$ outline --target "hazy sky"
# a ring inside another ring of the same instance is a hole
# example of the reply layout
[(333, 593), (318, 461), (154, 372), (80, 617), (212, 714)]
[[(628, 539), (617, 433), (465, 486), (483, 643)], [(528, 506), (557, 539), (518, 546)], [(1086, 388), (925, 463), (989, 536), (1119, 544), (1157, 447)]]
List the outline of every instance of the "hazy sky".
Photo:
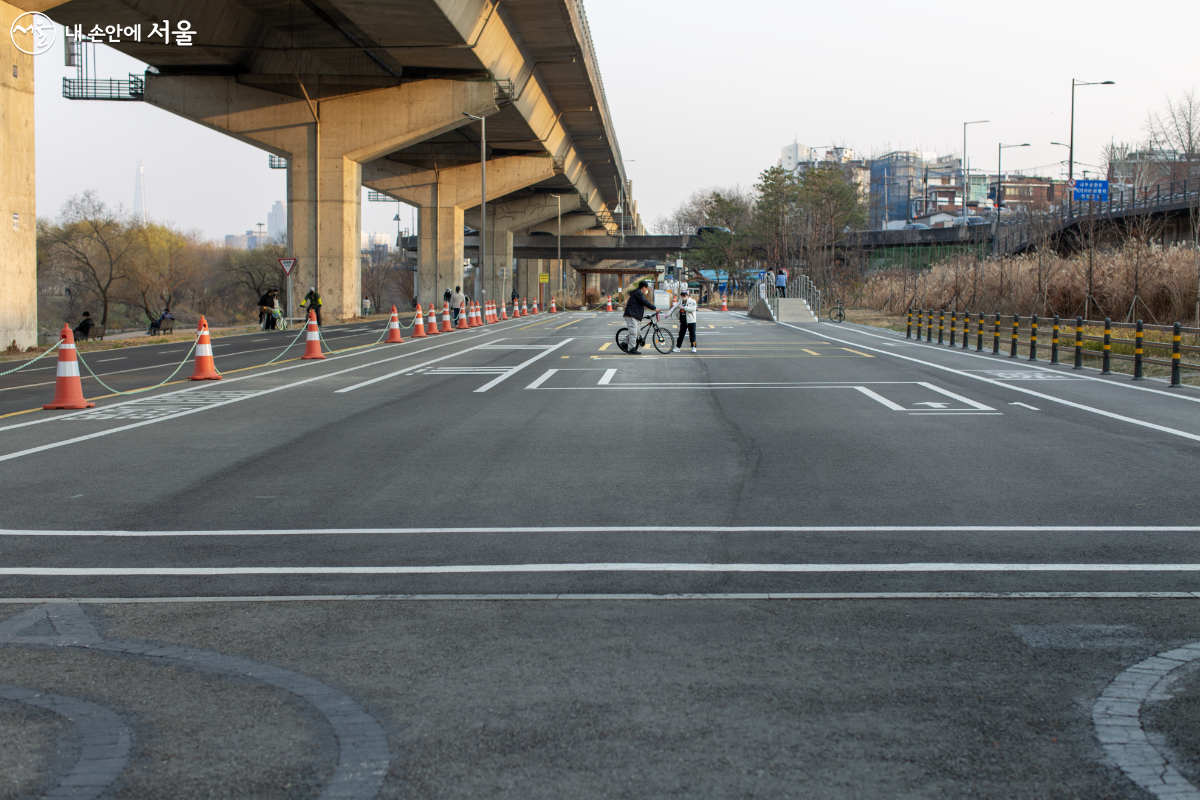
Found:
[[(758, 172), (776, 162), (781, 147), (795, 140), (811, 146), (842, 144), (867, 155), (894, 149), (960, 151), (964, 120), (990, 119), (968, 130), (968, 155), (974, 168), (995, 170), (997, 141), (1034, 145), (1005, 152), (1004, 169), (1037, 168), (1043, 174), (1064, 175), (1066, 150), (1048, 143), (1068, 139), (1071, 78), (1117, 84), (1076, 89), (1076, 176), (1098, 162), (1104, 143), (1142, 139), (1147, 113), (1200, 81), (1200, 72), (1189, 37), (1200, 22), (1200, 2), (1177, 0), (1146, 6), (1101, 0), (1090, 4), (1056, 1), (908, 6), (879, 2), (844, 5), (758, 0), (718, 3), (711, 0), (591, 0), (587, 12), (615, 125), (641, 214), (650, 223), (699, 188), (753, 183)], [(136, 161), (145, 161), (150, 214), (219, 239), (264, 223), (272, 202), (285, 199), (284, 171), (267, 169), (267, 153), (138, 102), (67, 101), (61, 97), (61, 78), (75, 72), (62, 66), (61, 45), (36, 60), (38, 213), (54, 216), (67, 196), (94, 187), (106, 201), (132, 206)], [(396, 203), (363, 203), (363, 231), (395, 232)], [(145, 67), (101, 45), (98, 74), (117, 78)]]

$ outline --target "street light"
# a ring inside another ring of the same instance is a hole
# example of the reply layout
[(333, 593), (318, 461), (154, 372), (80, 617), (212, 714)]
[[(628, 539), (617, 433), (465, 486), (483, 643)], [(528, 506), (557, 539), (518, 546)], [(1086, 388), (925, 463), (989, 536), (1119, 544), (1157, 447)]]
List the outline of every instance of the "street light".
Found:
[(479, 254), (479, 271), (477, 279), (481, 274), (483, 286), (481, 294), (486, 297), (486, 271), (485, 265), (487, 251), (486, 242), (487, 231), (486, 198), (487, 191), (486, 182), (486, 118), (463, 112), (461, 113), (468, 118), (481, 122), (481, 214)]
[(561, 195), (550, 195), (556, 199), (558, 208), (557, 214), (558, 218), (557, 225), (557, 255), (556, 259), (560, 273), (560, 293), (564, 293), (564, 309), (566, 304), (565, 295), (565, 272), (561, 260)]
[(963, 190), (962, 207), (962, 215), (965, 219), (967, 215), (968, 183), (966, 154), (967, 126), (971, 124), (977, 124), (990, 123), (990, 120), (981, 120), (977, 121), (969, 121), (963, 123), (963, 147), (961, 165), (962, 174), (963, 178), (962, 183)]
[(1028, 143), (1016, 144), (1011, 144), (1007, 145), (1000, 143), (998, 145), (998, 177), (996, 195), (996, 215), (998, 220), (1002, 203), (1002, 195), (1003, 191), (1002, 187), (1003, 179), (1002, 165), (1001, 161), (1003, 148), (1026, 147), (1032, 146)]
[[(1085, 82), (1072, 78), (1071, 107), (1069, 150), (1068, 181), (1073, 180), (1073, 168), (1074, 164), (1073, 153), (1074, 130), (1075, 90), (1076, 86), (1104, 85), (1114, 85), (1115, 81), (1091, 82)], [(1069, 209), (1073, 209), (1073, 188), (1068, 187)], [(1073, 217), (1073, 210), (1071, 214)]]

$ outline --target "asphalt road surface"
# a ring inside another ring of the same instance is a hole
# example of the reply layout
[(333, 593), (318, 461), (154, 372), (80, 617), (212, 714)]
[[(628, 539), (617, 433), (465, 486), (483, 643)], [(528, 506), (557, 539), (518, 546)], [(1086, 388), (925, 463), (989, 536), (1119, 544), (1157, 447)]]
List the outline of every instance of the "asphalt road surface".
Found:
[[(104, 398), (85, 412), (30, 411), (52, 396), (51, 371), (0, 377), (0, 776), (0, 797), (241, 797), (1200, 798), (1200, 526), (1196, 488), (1200, 391), (1046, 363), (949, 348), (848, 324), (780, 325), (730, 313), (701, 312), (699, 353), (625, 355), (615, 347), (618, 314), (541, 315), (396, 345), (372, 345), (382, 327), (355, 324), (326, 331), (337, 352), (321, 362), (280, 357), (284, 333), (217, 340), (222, 382), (176, 383), (142, 394)], [(187, 347), (177, 344), (91, 355), (108, 384), (126, 391), (163, 381)]]

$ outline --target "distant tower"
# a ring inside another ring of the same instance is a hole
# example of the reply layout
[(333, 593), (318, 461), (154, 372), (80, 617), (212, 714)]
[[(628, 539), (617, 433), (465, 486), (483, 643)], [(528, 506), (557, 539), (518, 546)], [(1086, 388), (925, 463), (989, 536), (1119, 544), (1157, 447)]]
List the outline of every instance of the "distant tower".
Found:
[(267, 232), (270, 241), (274, 242), (286, 239), (287, 233), (287, 213), (284, 204), (280, 201), (276, 201), (267, 216)]
[(134, 202), (134, 215), (145, 225), (148, 221), (148, 213), (146, 199), (145, 178), (143, 160), (139, 158), (137, 164), (137, 168), (135, 181)]

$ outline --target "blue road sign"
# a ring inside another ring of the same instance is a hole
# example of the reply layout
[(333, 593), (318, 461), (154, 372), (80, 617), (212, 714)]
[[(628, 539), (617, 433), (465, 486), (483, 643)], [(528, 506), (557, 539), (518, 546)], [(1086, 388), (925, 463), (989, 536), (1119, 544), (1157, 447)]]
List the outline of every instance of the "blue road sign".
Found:
[(1096, 201), (1105, 202), (1109, 199), (1109, 182), (1106, 180), (1075, 180), (1074, 196), (1074, 200), (1078, 202)]

